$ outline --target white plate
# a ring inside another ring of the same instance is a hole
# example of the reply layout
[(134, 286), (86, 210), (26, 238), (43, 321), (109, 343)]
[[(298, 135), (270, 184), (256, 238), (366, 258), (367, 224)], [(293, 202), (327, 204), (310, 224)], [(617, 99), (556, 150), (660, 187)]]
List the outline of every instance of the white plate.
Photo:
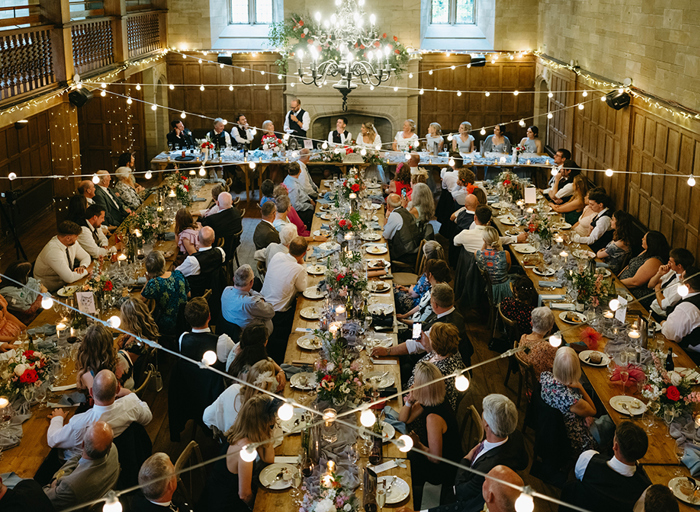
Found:
[(390, 267), (390, 263), (386, 260), (382, 258), (378, 258), (380, 259), (373, 259), (368, 261), (368, 269), (371, 270), (383, 270), (386, 268)]
[(410, 488), (406, 481), (396, 476), (383, 476), (377, 478), (377, 487), (382, 486), (385, 488), (391, 485), (390, 492), (386, 495), (385, 504), (390, 505), (399, 503), (408, 498), (410, 492)]
[(330, 232), (328, 230), (324, 229), (319, 229), (321, 230), (316, 230), (311, 234), (314, 236), (322, 236), (326, 237), (329, 236)]
[(303, 372), (292, 375), (290, 379), (290, 385), (296, 389), (305, 390), (311, 390), (315, 389), (317, 384), (316, 377), (315, 373), (311, 372)]
[(319, 320), (322, 308), (318, 307), (308, 307), (302, 309), (300, 313), (301, 317), (308, 320)]
[(306, 269), (308, 274), (315, 275), (321, 275), (325, 274), (326, 270), (326, 266), (317, 264), (315, 265), (307, 265)]
[(510, 236), (516, 236), (522, 233), (520, 231), (516, 229), (509, 229), (505, 231), (505, 235)]
[(547, 277), (554, 275), (556, 273), (554, 269), (550, 268), (546, 268), (545, 271), (541, 271), (536, 267), (534, 267), (533, 270), (534, 273), (540, 276)]
[(371, 220), (376, 222), (376, 221), (380, 220), (379, 219), (377, 215), (373, 215), (371, 218)]
[(381, 347), (388, 348), (393, 346), (393, 339), (389, 335), (381, 333), (370, 332), (365, 338), (365, 342), (376, 347)]
[[(683, 493), (680, 487), (683, 482), (689, 482), (691, 479), (699, 489), (700, 487), (700, 482), (691, 478), (689, 481), (689, 477), (682, 476), (673, 478), (668, 482), (668, 487), (678, 499), (684, 502), (688, 503), (692, 505), (697, 505), (700, 501), (700, 493), (697, 489), (692, 495), (687, 495)], [(695, 498), (694, 500), (690, 498)]]
[(323, 180), (322, 182), (322, 186), (329, 188), (330, 188), (332, 184), (332, 180)]
[(280, 420), (279, 424), (284, 434), (288, 434), (291, 432), (300, 433), (300, 426), (302, 422), (302, 418), (304, 410), (300, 408), (294, 408), (293, 417), (286, 421)]
[(537, 250), (532, 246), (528, 244), (513, 244), (512, 247), (515, 251), (520, 253), (527, 254), (532, 254), (537, 252)]
[(319, 290), (316, 286), (312, 286), (307, 288), (303, 293), (303, 296), (308, 299), (312, 300), (323, 299), (327, 294)]
[(368, 253), (374, 255), (380, 255), (385, 254), (388, 252), (388, 248), (385, 246), (372, 244), (372, 245), (367, 246), (366, 251)]
[(368, 289), (372, 292), (377, 293), (382, 293), (387, 292), (392, 289), (391, 284), (383, 281), (369, 281), (368, 285)]
[(576, 257), (582, 259), (590, 259), (595, 258), (595, 254), (591, 251), (583, 250), (584, 249), (580, 249), (578, 250), (574, 250), (572, 254)]
[(371, 209), (375, 210), (379, 210), (382, 206), (381, 204), (376, 203), (372, 203), (371, 205)]
[[(613, 409), (624, 415), (632, 414), (634, 416), (642, 415), (646, 410), (646, 405), (638, 399), (634, 397), (622, 395), (618, 395), (611, 398), (609, 402)], [(623, 409), (622, 404), (623, 403), (627, 404), (627, 410)]]
[(562, 222), (555, 225), (554, 224), (554, 228), (558, 229), (567, 230), (571, 228), (572, 226), (572, 225), (566, 222)]
[[(264, 487), (274, 490), (283, 490), (292, 486), (292, 475), (298, 470), (290, 464), (273, 463), (263, 469), (259, 476), (259, 480)], [(276, 478), (281, 474), (282, 478), (278, 479)]]
[(325, 212), (321, 214), (320, 218), (323, 220), (327, 220), (327, 221), (331, 219), (331, 217), (330, 213), (326, 212)]
[(325, 251), (335, 251), (339, 249), (340, 249), (340, 245), (336, 242), (325, 242), (320, 244), (319, 243), (319, 248)]
[(302, 348), (306, 350), (319, 350), (321, 347), (321, 340), (312, 334), (307, 334), (297, 339), (297, 345)]
[(61, 288), (56, 292), (58, 296), (68, 298), (68, 297), (72, 297), (80, 288), (79, 286), (75, 285), (71, 286), (65, 286)]
[(516, 224), (517, 220), (515, 217), (507, 216), (500, 216), (496, 218), (502, 223), (502, 224), (511, 226)]
[(506, 208), (510, 205), (508, 203), (504, 202), (496, 202), (491, 205), (491, 206), (496, 209)]
[(612, 273), (609, 269), (601, 267), (602, 268), (597, 268), (595, 271), (595, 273), (601, 275), (606, 278), (611, 276), (613, 274)]
[[(388, 423), (383, 421), (382, 426), (383, 442), (387, 442), (394, 438), (395, 432), (395, 428)], [(370, 437), (374, 438), (374, 436), (363, 431), (360, 435), (365, 440), (370, 438)]]
[(368, 311), (373, 314), (391, 314), (394, 312), (394, 308), (393, 304), (376, 303), (368, 306)]
[[(608, 356), (604, 352), (590, 350), (586, 350), (579, 353), (579, 359), (583, 362), (591, 366), (600, 367), (607, 366), (610, 360)], [(594, 352), (596, 352), (600, 354), (602, 358), (600, 363), (594, 363), (588, 360), (589, 356)]]
[[(580, 313), (573, 311), (564, 311), (559, 314), (559, 318), (564, 322), (571, 325), (580, 325), (586, 322), (587, 320), (586, 316)], [(575, 322), (567, 319), (566, 316), (570, 314), (581, 320), (580, 322)]]
[(361, 238), (362, 240), (367, 242), (380, 241), (382, 237), (379, 233), (373, 232), (362, 233)]
[(696, 384), (700, 384), (700, 374), (693, 369), (694, 368), (674, 367), (674, 371), (681, 375), (683, 377), (688, 379), (691, 383)]
[[(394, 375), (390, 372), (378, 371), (372, 371), (363, 375), (363, 379), (366, 385), (375, 386), (379, 389), (383, 389), (394, 385), (395, 381)], [(385, 375), (383, 374), (388, 373)]]

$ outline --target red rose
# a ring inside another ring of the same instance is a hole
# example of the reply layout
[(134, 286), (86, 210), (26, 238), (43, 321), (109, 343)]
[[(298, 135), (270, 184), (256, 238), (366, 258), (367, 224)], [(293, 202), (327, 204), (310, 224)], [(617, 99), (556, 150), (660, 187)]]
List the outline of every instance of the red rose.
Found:
[(528, 224), (528, 229), (530, 232), (534, 232), (535, 230), (535, 225), (531, 223), (532, 224)]
[(362, 43), (360, 46), (360, 49), (365, 49), (365, 47)]
[(327, 381), (331, 380), (331, 376), (327, 374), (323, 377), (322, 381)]
[(304, 21), (302, 20), (299, 21), (299, 26), (303, 26), (304, 25)]
[(184, 180), (188, 179), (184, 176), (181, 176), (182, 181), (183, 180)]
[(337, 274), (336, 281), (339, 282), (344, 278), (344, 275), (340, 274), (338, 276)]
[(30, 359), (34, 357), (34, 351), (32, 350), (26, 350), (23, 354), (26, 358)]
[(503, 185), (505, 186), (511, 184), (511, 181), (506, 179), (506, 180), (503, 181)]
[(21, 383), (30, 384), (35, 383), (38, 379), (38, 374), (35, 369), (29, 369), (25, 370), (25, 371), (20, 377), (20, 381)]
[(353, 226), (351, 222), (349, 220), (347, 224), (347, 225), (349, 229), (352, 229)]
[(360, 185), (356, 183), (352, 185), (351, 190), (354, 192), (359, 192), (360, 188)]
[(381, 44), (379, 41), (375, 41), (374, 46), (377, 48), (379, 48)]
[(347, 181), (348, 180), (344, 181), (343, 186), (346, 187), (347, 187), (348, 183)]
[(398, 50), (394, 50), (394, 53), (398, 55), (399, 53), (400, 55), (400, 51), (397, 49)]
[(396, 42), (398, 42), (398, 40), (397, 36), (393, 36), (393, 40)]
[(346, 225), (346, 221), (347, 220), (343, 219), (338, 222), (340, 223), (338, 223), (340, 227), (345, 227)]
[(386, 38), (387, 36), (387, 34), (385, 33), (383, 33), (382, 38)]
[(305, 38), (306, 37), (304, 33), (302, 33), (301, 36), (301, 38)]
[(187, 192), (188, 190), (189, 192), (189, 186), (187, 185), (183, 185), (183, 186)]
[(350, 154), (353, 153), (353, 149), (351, 148), (346, 148), (346, 154)]
[(106, 281), (104, 286), (104, 290), (107, 291), (112, 291), (113, 287), (113, 283), (110, 281)]
[(674, 402), (679, 400), (680, 398), (680, 393), (676, 386), (669, 386), (666, 391), (666, 396), (669, 400), (674, 401)]

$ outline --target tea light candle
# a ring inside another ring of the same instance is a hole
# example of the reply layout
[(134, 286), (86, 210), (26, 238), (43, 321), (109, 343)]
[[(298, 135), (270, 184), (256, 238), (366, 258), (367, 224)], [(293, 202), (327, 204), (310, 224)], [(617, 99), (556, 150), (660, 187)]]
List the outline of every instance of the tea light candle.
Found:
[(9, 399), (4, 396), (0, 396), (0, 410), (2, 410), (9, 406)]
[(339, 327), (336, 322), (332, 323), (331, 323), (329, 327), (329, 332), (330, 332), (334, 335), (336, 334), (339, 328)]
[(287, 156), (285, 159), (285, 163), (289, 163), (289, 159)]
[(533, 208), (529, 208), (525, 211), (529, 214), (532, 214), (534, 212)]
[(429, 164), (432, 165), (432, 159), (429, 159)]
[(506, 157), (501, 157), (500, 160), (501, 163), (506, 163)]
[(70, 330), (70, 336), (73, 337), (75, 336), (75, 329), (71, 327)]
[(335, 463), (333, 460), (329, 460), (327, 463), (327, 468), (329, 472), (334, 472), (335, 470)]
[(342, 305), (338, 305), (335, 310), (336, 316), (342, 316), (346, 314), (346, 310), (345, 306)]
[(248, 161), (248, 160), (247, 156), (244, 156), (244, 163), (247, 163)]
[(62, 337), (63, 331), (68, 327), (62, 322), (61, 322), (56, 325), (56, 329), (59, 340)]
[(525, 204), (524, 200), (521, 199), (516, 202), (517, 205), (522, 208), (524, 205)]
[(555, 243), (556, 242), (560, 244), (563, 243), (563, 238), (561, 236), (557, 236), (555, 239)]
[(640, 338), (640, 334), (638, 330), (634, 329), (629, 332), (628, 336), (633, 339), (636, 339)]
[(545, 165), (549, 166), (550, 164), (550, 163), (549, 159), (546, 159), (545, 164)]
[(259, 163), (262, 163), (262, 157), (259, 157)]
[(608, 310), (606, 310), (603, 314), (606, 319), (611, 319), (614, 317), (614, 313), (612, 311)]
[(526, 165), (530, 165), (531, 164), (531, 160), (528, 159), (526, 162)]
[(562, 251), (560, 254), (560, 256), (566, 260), (567, 257), (568, 259), (568, 253), (566, 251)]
[(349, 195), (349, 199), (353, 200), (357, 198), (357, 195), (354, 193), (350, 193)]
[(352, 240), (353, 236), (352, 233), (347, 233), (344, 235), (344, 239), (347, 241), (348, 241)]
[(332, 475), (328, 474), (326, 474), (321, 478), (321, 482), (324, 487), (330, 487), (332, 486), (334, 481)]

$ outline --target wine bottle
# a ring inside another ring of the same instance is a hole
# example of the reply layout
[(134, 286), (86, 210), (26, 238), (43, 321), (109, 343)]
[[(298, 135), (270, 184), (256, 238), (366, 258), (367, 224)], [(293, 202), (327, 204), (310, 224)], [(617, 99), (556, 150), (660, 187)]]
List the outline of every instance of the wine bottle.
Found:
[(675, 367), (673, 360), (673, 352), (672, 348), (669, 348), (669, 349), (665, 364), (665, 368), (667, 372), (673, 371)]

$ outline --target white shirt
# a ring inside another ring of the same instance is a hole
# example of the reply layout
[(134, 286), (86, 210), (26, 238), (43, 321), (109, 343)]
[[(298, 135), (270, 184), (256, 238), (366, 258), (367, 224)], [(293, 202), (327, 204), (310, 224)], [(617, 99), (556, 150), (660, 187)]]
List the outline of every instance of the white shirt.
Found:
[(307, 195), (311, 197), (318, 197), (318, 188), (312, 179), (309, 173), (307, 165), (303, 161), (298, 160), (297, 162), (300, 166), (301, 172), (299, 176), (299, 180), (302, 184), (302, 188)]
[[(679, 342), (696, 328), (700, 325), (700, 310), (692, 304), (688, 302), (684, 302), (677, 305), (673, 312), (669, 315), (662, 327), (662, 333), (667, 339)], [(686, 350), (692, 350), (700, 353), (700, 345), (696, 346), (688, 346)], [(695, 292), (687, 294), (686, 298), (694, 296), (700, 292)]]
[[(224, 333), (218, 337), (217, 344), (217, 350), (216, 348), (218, 362), (226, 362), (227, 359), (230, 352), (236, 348), (238, 344), (232, 341), (230, 337)], [(190, 332), (192, 333), (211, 333), (211, 329), (208, 327), (206, 328), (192, 328), (191, 331), (186, 331), (182, 333), (178, 340), (178, 345), (180, 352), (183, 337)]]
[[(599, 453), (595, 450), (585, 450), (579, 457), (575, 466), (575, 475), (578, 480), (582, 481), (583, 478), (588, 465), (593, 456), (597, 455)], [(606, 463), (609, 467), (619, 474), (626, 477), (632, 477), (636, 471), (636, 465), (631, 466), (623, 463), (614, 456)]]
[(459, 186), (451, 192), (452, 195), (455, 202), (460, 205), (465, 205), (466, 198), (469, 194), (466, 187)]
[(203, 414), (203, 421), (210, 429), (213, 425), (220, 431), (225, 433), (233, 425), (242, 406), (240, 402), (240, 393), (242, 386), (239, 384), (232, 384), (209, 406), (205, 410)]
[(282, 183), (287, 187), (289, 198), (294, 208), (297, 212), (313, 209), (314, 207), (311, 203), (311, 199), (308, 194), (304, 190), (304, 184), (300, 178), (301, 174), (296, 177), (289, 175), (287, 175)]
[(502, 441), (494, 443), (490, 442), (484, 438), (483, 442), (483, 446), (480, 452), (475, 456), (473, 462), (472, 460), (472, 465), (483, 455), (489, 451), (495, 448), (504, 444), (508, 441), (508, 437)]
[[(348, 145), (352, 139), (352, 134), (348, 131), (346, 136), (344, 132), (340, 134), (340, 141), (341, 139), (340, 145)], [(334, 144), (337, 145), (337, 143), (334, 143), (333, 134), (338, 131), (337, 130), (333, 130), (329, 132), (328, 138), (328, 142), (332, 145)]]
[[(662, 293), (664, 297), (660, 305), (655, 298), (651, 305), (651, 310), (661, 316), (666, 316), (665, 309), (673, 305), (674, 305), (682, 299), (678, 293), (678, 289), (680, 282), (681, 275), (676, 273), (672, 270), (669, 270), (660, 280), (662, 287)], [(670, 281), (672, 283), (667, 286)]]
[(307, 287), (307, 274), (305, 268), (297, 262), (296, 258), (287, 253), (278, 253), (273, 257), (267, 270), (264, 283), (261, 292), (264, 297), (266, 302), (272, 304), (276, 312), (286, 311), (289, 307), (297, 292), (303, 292)]
[(357, 145), (363, 147), (373, 149), (381, 149), (382, 144), (380, 134), (376, 133), (373, 142), (369, 143), (364, 142), (364, 138), (361, 134), (356, 142)]
[[(77, 240), (81, 247), (93, 258), (97, 258), (101, 256), (107, 256), (116, 252), (116, 247), (107, 247), (108, 241), (101, 229), (95, 229), (86, 221), (87, 225), (81, 226), (81, 234), (79, 235)], [(98, 245), (93, 237), (93, 233), (96, 233), (100, 244)]]
[(394, 236), (403, 226), (403, 219), (397, 210), (403, 207), (398, 207), (391, 211), (391, 212), (387, 218), (387, 222), (383, 231), (383, 235), (386, 240), (391, 240)]
[[(474, 224), (471, 229), (463, 230), (457, 235), (454, 237), (454, 246), (463, 245), (466, 250), (474, 253), (478, 250), (482, 249), (484, 243), (483, 238), (483, 234), (482, 232), (485, 226)], [(500, 237), (500, 241), (503, 245), (512, 243), (518, 240), (516, 236), (506, 236), (504, 237)]]
[[(199, 262), (192, 254), (185, 259), (181, 265), (175, 269), (179, 271), (186, 277), (196, 275), (200, 275), (201, 270)], [(214, 249), (220, 251), (222, 262), (226, 261), (225, 260), (225, 252), (221, 247), (217, 247)], [(214, 248), (210, 247), (202, 247), (198, 249), (198, 252), (203, 252), (208, 250), (212, 250)]]
[[(79, 260), (79, 266), (88, 267), (91, 261), (91, 257), (81, 246), (78, 241), (72, 246), (67, 248), (55, 235), (45, 246), (35, 261), (34, 275), (50, 292), (54, 292), (65, 285), (72, 283), (81, 279), (87, 275), (87, 273), (78, 273), (70, 269), (68, 257)], [(68, 249), (68, 256), (66, 253), (66, 249)]]
[(459, 179), (457, 170), (453, 170), (452, 171), (450, 167), (446, 167), (441, 170), (441, 178), (442, 188), (451, 192), (458, 189), (459, 187), (457, 184), (458, 179)]
[[(231, 131), (231, 136), (240, 144), (250, 144), (253, 140), (255, 136), (252, 127), (244, 130), (246, 137), (244, 138), (239, 135), (239, 130), (234, 126)], [(238, 127), (241, 128), (243, 127)]]
[(596, 221), (596, 225), (588, 236), (575, 235), (572, 237), (574, 242), (590, 245), (602, 237), (604, 233), (611, 229), (611, 216), (602, 216), (608, 209), (606, 208), (597, 214), (592, 221)]
[(408, 149), (409, 142), (413, 143), (414, 145), (418, 143), (418, 138), (417, 134), (413, 133), (409, 138), (404, 138), (403, 131), (398, 131), (394, 139), (397, 144), (397, 150), (404, 151)]
[(63, 449), (66, 460), (75, 455), (80, 455), (82, 451), (83, 436), (86, 428), (98, 421), (104, 421), (112, 427), (115, 439), (122, 433), (134, 422), (144, 425), (148, 425), (152, 419), (152, 414), (147, 404), (139, 399), (136, 394), (131, 393), (123, 397), (116, 399), (114, 403), (107, 406), (95, 405), (86, 412), (73, 416), (67, 424), (63, 424), (65, 418), (58, 416), (52, 418), (47, 433), (47, 442), (49, 447)]
[(277, 253), (288, 253), (289, 251), (288, 247), (280, 243), (270, 243), (268, 246), (262, 249), (255, 251), (254, 256), (254, 260), (265, 262), (266, 266), (269, 266), (272, 259)]
[[(301, 119), (302, 123), (301, 130), (308, 131), (310, 126), (310, 114), (305, 111)], [(290, 128), (290, 116), (292, 112), (291, 111), (285, 116), (285, 120), (283, 128), (285, 132), (290, 133), (293, 131)], [(298, 127), (298, 123), (295, 123), (297, 127)]]
[(276, 219), (273, 223), (273, 227), (279, 232), (288, 224), (292, 224), (289, 220), (281, 219)]
[[(574, 187), (573, 182), (571, 182), (558, 189), (556, 194), (554, 198), (563, 199), (573, 195), (574, 191)], [(549, 183), (549, 187), (543, 191), (543, 193), (553, 199), (550, 194), (551, 191), (556, 180), (556, 175), (550, 179)], [(563, 164), (558, 167), (558, 172), (560, 172), (563, 167)]]
[(218, 204), (214, 203), (213, 206), (208, 209), (204, 210), (200, 210), (200, 214), (202, 217), (206, 217), (220, 212), (220, 210)]

